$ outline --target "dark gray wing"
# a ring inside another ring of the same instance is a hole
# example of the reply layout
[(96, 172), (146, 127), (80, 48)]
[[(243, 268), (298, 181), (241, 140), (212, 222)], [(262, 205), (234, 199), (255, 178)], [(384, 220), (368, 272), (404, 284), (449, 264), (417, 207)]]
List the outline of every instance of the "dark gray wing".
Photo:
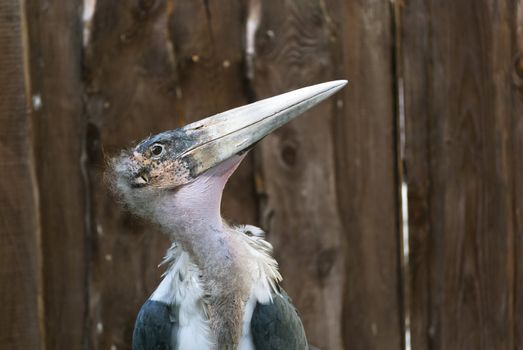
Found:
[(136, 320), (133, 334), (132, 347), (133, 350), (147, 350), (151, 349), (160, 350), (175, 350), (177, 342), (178, 320), (178, 310), (173, 306), (157, 301), (148, 300), (141, 308)]
[(273, 303), (265, 305), (258, 303), (253, 313), (251, 321), (251, 329), (253, 340), (256, 350), (304, 350), (308, 348), (305, 332), (301, 321), (287, 294), (282, 290), (281, 295), (273, 294)]

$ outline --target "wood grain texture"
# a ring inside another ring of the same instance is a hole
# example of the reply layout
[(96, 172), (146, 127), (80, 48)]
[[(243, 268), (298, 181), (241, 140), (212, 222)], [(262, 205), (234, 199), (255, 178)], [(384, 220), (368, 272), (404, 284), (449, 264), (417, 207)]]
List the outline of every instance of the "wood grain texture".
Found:
[(513, 169), (512, 178), (514, 189), (514, 225), (515, 238), (514, 242), (515, 262), (514, 318), (514, 323), (515, 349), (523, 350), (523, 306), (523, 151), (523, 51), (523, 0), (513, 1), (511, 25), (514, 36), (514, 57), (515, 57), (512, 75), (512, 125), (511, 129), (512, 155)]
[(24, 35), (22, 10), (18, 2), (1, 2), (0, 7), (0, 80), (3, 86), (0, 92), (0, 169), (2, 176), (0, 187), (0, 303), (1, 307), (0, 328), (0, 343), (2, 348), (19, 350), (39, 349), (43, 344), (43, 334), (40, 329), (41, 323), (41, 303), (40, 272), (39, 265), (40, 257), (39, 244), (38, 189), (35, 181), (32, 149), (31, 130), (26, 91), (23, 43)]
[(362, 17), (367, 11), (362, 3), (350, 5), (336, 1), (290, 1), (282, 5), (264, 1), (262, 21), (258, 34), (257, 72), (254, 85), (258, 98), (326, 80), (345, 78), (356, 83), (321, 105), (267, 137), (260, 145), (261, 191), (266, 201), (262, 221), (270, 231), (270, 240), (274, 244), (284, 277), (284, 285), (300, 311), (311, 343), (325, 349), (358, 349), (377, 348), (400, 349), (401, 341), (398, 284), (395, 202), (392, 80), (390, 66), (386, 65), (390, 42), (388, 5), (375, 5), (372, 10), (373, 18)]
[[(103, 176), (106, 159), (141, 138), (259, 99), (304, 86), (333, 79), (350, 79), (344, 90), (262, 141), (232, 178), (224, 197), (224, 217), (235, 223), (259, 224), (268, 231), (284, 276), (284, 284), (301, 314), (311, 343), (323, 349), (402, 349), (403, 302), (411, 309), (412, 349), (523, 349), (523, 11), (523, 0), (438, 1), (432, 0), (401, 0), (400, 42), (395, 42), (391, 3), (386, 1), (341, 0), (259, 1), (97, 0), (86, 46), (82, 46), (82, 7), (92, 1), (29, 1), (0, 3), (0, 171), (3, 177), (0, 190), (0, 349), (129, 349), (137, 310), (158, 284), (161, 271), (157, 266), (170, 242), (151, 225), (132, 216), (110, 194)], [(398, 72), (404, 72), (406, 127), (406, 176), (409, 186), (410, 268), (409, 301), (401, 298), (397, 152), (395, 104)], [(258, 30), (247, 33), (246, 20), (257, 26), (259, 5), (262, 12)], [(404, 47), (394, 63), (397, 43)]]
[(403, 336), (402, 303), (399, 257), (400, 243), (399, 238), (396, 161), (394, 72), (392, 66), (394, 37), (392, 31), (393, 12), (389, 2), (350, 1), (331, 13), (340, 25), (339, 41), (343, 44), (338, 66), (343, 67), (343, 74), (350, 80), (343, 103), (344, 113), (339, 115), (334, 126), (336, 138), (337, 182), (342, 215), (347, 243), (346, 260), (347, 276), (343, 309), (345, 345), (348, 349), (401, 349)]
[[(283, 285), (296, 306), (304, 324), (309, 342), (315, 346), (325, 349), (343, 349), (341, 313), (345, 275), (345, 247), (341, 220), (338, 214), (334, 158), (334, 142), (332, 132), (333, 119), (336, 113), (336, 99), (332, 98), (269, 135), (255, 150), (259, 159), (258, 189), (264, 200), (262, 211), (267, 216), (261, 219), (270, 241), (274, 246), (276, 258), (284, 278)], [(253, 87), (257, 100), (304, 86), (334, 79), (333, 54), (330, 43), (331, 35), (326, 15), (317, 1), (291, 1), (283, 3), (265, 0), (262, 5), (262, 16), (257, 38), (256, 70)]]
[(42, 263), (44, 295), (46, 346), (50, 349), (84, 349), (87, 298), (86, 281), (86, 246), (85, 223), (86, 217), (84, 180), (82, 173), (82, 154), (85, 138), (81, 74), (82, 32), (80, 12), (82, 1), (27, 1), (27, 11), (30, 58), (31, 95), (35, 102), (32, 113), (37, 182), (41, 190), (39, 195), (42, 243)]
[[(108, 189), (102, 178), (105, 156), (110, 155), (153, 133), (178, 127), (186, 123), (245, 103), (242, 81), (242, 9), (238, 3), (221, 2), (153, 1), (98, 1), (93, 21), (91, 40), (88, 45), (86, 62), (89, 153), (91, 186), (93, 193), (93, 255), (94, 263), (91, 278), (92, 349), (106, 349), (113, 345), (119, 348), (129, 348), (134, 320), (140, 306), (159, 283), (160, 270), (156, 267), (168, 246), (167, 239), (149, 224), (133, 217), (124, 209), (115, 204), (115, 199), (108, 195)], [(252, 163), (249, 157), (232, 179), (224, 196), (224, 216), (234, 222), (256, 223), (256, 205), (253, 188)]]
[(407, 172), (409, 188), (411, 250), (412, 340), (414, 349), (514, 349), (514, 264), (515, 204), (513, 151), (516, 144), (512, 104), (511, 69), (514, 49), (511, 37), (513, 7), (510, 1), (477, 1), (472, 8), (469, 2), (406, 1), (405, 5), (403, 31), (407, 136)]

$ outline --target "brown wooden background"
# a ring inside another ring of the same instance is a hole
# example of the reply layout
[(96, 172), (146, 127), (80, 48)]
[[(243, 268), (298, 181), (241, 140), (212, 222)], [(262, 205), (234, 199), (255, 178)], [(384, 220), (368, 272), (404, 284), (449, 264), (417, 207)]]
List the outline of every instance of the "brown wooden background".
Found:
[[(106, 157), (150, 134), (265, 97), (318, 82), (347, 77), (351, 83), (341, 93), (269, 136), (252, 152), (227, 187), (223, 212), (232, 222), (257, 224), (267, 230), (285, 278), (284, 284), (301, 313), (311, 343), (323, 349), (404, 349), (409, 342), (413, 349), (523, 349), (523, 0), (277, 0), (121, 0), (0, 0), (0, 349), (129, 349), (134, 318), (140, 305), (160, 281), (157, 266), (168, 244), (165, 238), (125, 211), (109, 195), (102, 176)], [(408, 213), (402, 212), (401, 182), (408, 184)], [(404, 214), (408, 214), (409, 242), (402, 240)]]

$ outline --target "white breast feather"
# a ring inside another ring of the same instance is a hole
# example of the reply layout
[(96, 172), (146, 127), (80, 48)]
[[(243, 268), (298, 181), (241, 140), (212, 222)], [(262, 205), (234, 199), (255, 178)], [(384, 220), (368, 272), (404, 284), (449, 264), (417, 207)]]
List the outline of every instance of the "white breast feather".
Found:
[[(200, 270), (191, 260), (188, 254), (174, 245), (169, 249), (163, 264), (170, 264), (162, 281), (151, 297), (151, 300), (160, 301), (168, 304), (175, 305), (179, 308), (179, 314), (178, 349), (208, 350), (212, 348), (213, 341), (209, 327), (203, 299), (204, 291), (200, 279)], [(277, 285), (282, 278), (279, 272), (277, 263), (271, 255), (272, 247), (264, 238), (264, 232), (257, 227), (246, 225), (235, 228), (235, 230), (245, 242), (251, 256), (252, 266), (249, 267), (253, 279), (251, 296), (246, 304), (242, 329), (242, 334), (239, 345), (239, 350), (254, 350), (250, 322), (257, 302), (264, 304), (272, 302), (271, 292), (277, 292)]]
[(185, 349), (204, 350), (211, 349), (212, 341), (209, 327), (202, 302), (204, 292), (201, 284), (199, 280), (199, 270), (190, 260), (188, 254), (179, 249), (173, 247), (168, 251), (172, 254), (172, 264), (166, 273), (164, 278), (150, 299), (178, 306), (179, 318), (178, 320), (179, 326), (177, 337), (178, 345), (178, 349)]

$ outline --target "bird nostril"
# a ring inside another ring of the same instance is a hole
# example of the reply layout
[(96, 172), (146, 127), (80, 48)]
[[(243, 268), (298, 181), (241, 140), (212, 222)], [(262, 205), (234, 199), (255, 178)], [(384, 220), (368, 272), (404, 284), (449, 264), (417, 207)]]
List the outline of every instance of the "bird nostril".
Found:
[(134, 185), (138, 185), (138, 186), (147, 184), (149, 181), (148, 177), (145, 175), (140, 175), (134, 178)]

